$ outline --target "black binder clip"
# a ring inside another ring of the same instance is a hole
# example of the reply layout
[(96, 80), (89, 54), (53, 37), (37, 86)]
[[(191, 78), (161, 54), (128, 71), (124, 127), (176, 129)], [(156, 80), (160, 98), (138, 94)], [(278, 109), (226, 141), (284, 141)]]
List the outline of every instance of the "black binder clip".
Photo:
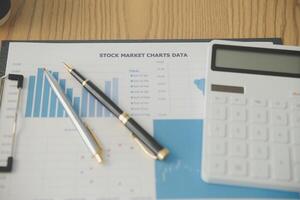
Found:
[(0, 173), (3, 172), (10, 172), (12, 171), (13, 163), (13, 159), (15, 143), (16, 134), (17, 126), (18, 113), (20, 101), (20, 96), (23, 85), (24, 76), (19, 74), (9, 74), (0, 78), (0, 108), (1, 110), (1, 105), (3, 93), (5, 79), (11, 80), (13, 81), (17, 81), (17, 85), (18, 93), (16, 109), (14, 116), (14, 121), (12, 131), (12, 140), (11, 155), (7, 158), (7, 162), (6, 166), (0, 166)]

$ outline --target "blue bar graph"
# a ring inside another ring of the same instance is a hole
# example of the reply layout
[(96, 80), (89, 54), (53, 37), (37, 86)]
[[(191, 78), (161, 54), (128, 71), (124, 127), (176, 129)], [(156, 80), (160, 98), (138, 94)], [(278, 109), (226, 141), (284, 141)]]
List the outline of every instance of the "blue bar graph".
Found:
[[(64, 115), (64, 110), (63, 105), (59, 102), (58, 106), (57, 115), (59, 117), (63, 117)], [(65, 93), (66, 80), (62, 79), (59, 81), (59, 84), (63, 92)]]
[(89, 116), (91, 117), (95, 117), (95, 99), (90, 93), (89, 95)]
[[(29, 76), (26, 107), (25, 112), (25, 117), (30, 118), (45, 118), (49, 117), (54, 118), (68, 117), (62, 105), (58, 100), (48, 81), (44, 76), (42, 68), (38, 68), (36, 74)], [(112, 116), (110, 112), (104, 108), (102, 104), (100, 103), (90, 94), (83, 87), (80, 92), (78, 97), (74, 93), (73, 88), (67, 87), (67, 83), (66, 79), (61, 79), (58, 72), (51, 72), (53, 76), (58, 82), (61, 88), (65, 93), (69, 101), (79, 116), (84, 117), (95, 117), (99, 118), (110, 117)], [(104, 89), (105, 94), (109, 97), (116, 103), (118, 103), (119, 89), (119, 78), (112, 78), (112, 79), (104, 81)], [(99, 85), (103, 84), (103, 83), (99, 83)]]
[(70, 88), (69, 87), (66, 91), (66, 95), (70, 103), (72, 104), (73, 94), (73, 90)]
[[(57, 102), (58, 100), (54, 91), (51, 88), (50, 104), (50, 112), (49, 116), (52, 117), (56, 117), (57, 106)], [(52, 74), (54, 78), (54, 79), (58, 81), (58, 76), (59, 76), (58, 72), (53, 72)]]
[(26, 106), (25, 117), (32, 117), (33, 99), (34, 95), (35, 81), (35, 76), (30, 76), (29, 79), (28, 89), (27, 100)]
[(39, 68), (38, 70), (37, 77), (37, 83), (35, 89), (35, 100), (33, 116), (35, 117), (40, 116), (41, 100), (42, 95), (43, 79), (43, 69)]
[(42, 111), (41, 116), (44, 117), (48, 117), (48, 112), (50, 92), (50, 85), (47, 79), (44, 79), (44, 83), (43, 96), (42, 107)]
[[(73, 98), (73, 89), (69, 88), (66, 89), (66, 94), (67, 98), (71, 105), (73, 105), (73, 100), (72, 102)], [(67, 117), (67, 115), (68, 117), (67, 112), (65, 116)]]
[(88, 91), (85, 89), (82, 90), (82, 94), (81, 109), (81, 117), (87, 117), (87, 107), (88, 95)]
[(97, 117), (103, 117), (103, 112), (104, 108), (102, 104), (98, 102), (97, 103)]
[(74, 97), (73, 107), (76, 113), (79, 115), (80, 109), (80, 97)]
[[(105, 81), (105, 93), (110, 99), (111, 97), (111, 81)], [(105, 117), (109, 117), (111, 113), (110, 114), (110, 110), (109, 112), (105, 107), (104, 111), (104, 115)]]

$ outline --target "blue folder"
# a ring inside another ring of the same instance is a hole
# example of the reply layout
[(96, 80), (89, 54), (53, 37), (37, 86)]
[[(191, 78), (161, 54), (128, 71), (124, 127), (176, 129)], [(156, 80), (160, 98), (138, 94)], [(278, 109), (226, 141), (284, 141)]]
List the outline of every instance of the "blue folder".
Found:
[(163, 144), (168, 144), (171, 154), (165, 162), (156, 162), (155, 170), (156, 178), (156, 187), (157, 199), (186, 199), (209, 198), (251, 198), (290, 199), (300, 199), (300, 194), (296, 192), (288, 192), (265, 189), (231, 186), (226, 185), (210, 184), (203, 181), (200, 174), (201, 170), (201, 157), (203, 120), (199, 119), (199, 120), (194, 119), (192, 120), (154, 120), (154, 136)]

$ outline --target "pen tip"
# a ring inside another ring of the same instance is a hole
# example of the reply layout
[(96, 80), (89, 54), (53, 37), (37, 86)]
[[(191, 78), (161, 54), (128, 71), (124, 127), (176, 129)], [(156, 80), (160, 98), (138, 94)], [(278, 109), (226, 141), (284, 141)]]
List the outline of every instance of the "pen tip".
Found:
[(63, 63), (66, 69), (70, 72), (72, 71), (72, 67), (64, 62)]
[(98, 163), (102, 163), (103, 162), (103, 158), (99, 155), (101, 154), (96, 154), (95, 157)]

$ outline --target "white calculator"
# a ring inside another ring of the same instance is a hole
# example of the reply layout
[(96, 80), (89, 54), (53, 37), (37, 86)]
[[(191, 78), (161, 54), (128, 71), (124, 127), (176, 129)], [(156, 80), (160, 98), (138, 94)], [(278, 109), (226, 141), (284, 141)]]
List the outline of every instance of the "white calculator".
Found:
[(205, 115), (203, 135), (202, 168), (202, 177), (206, 182), (266, 188), (300, 192), (300, 48), (296, 47), (276, 45), (264, 45), (227, 41), (211, 41), (210, 52), (207, 68), (205, 92)]

